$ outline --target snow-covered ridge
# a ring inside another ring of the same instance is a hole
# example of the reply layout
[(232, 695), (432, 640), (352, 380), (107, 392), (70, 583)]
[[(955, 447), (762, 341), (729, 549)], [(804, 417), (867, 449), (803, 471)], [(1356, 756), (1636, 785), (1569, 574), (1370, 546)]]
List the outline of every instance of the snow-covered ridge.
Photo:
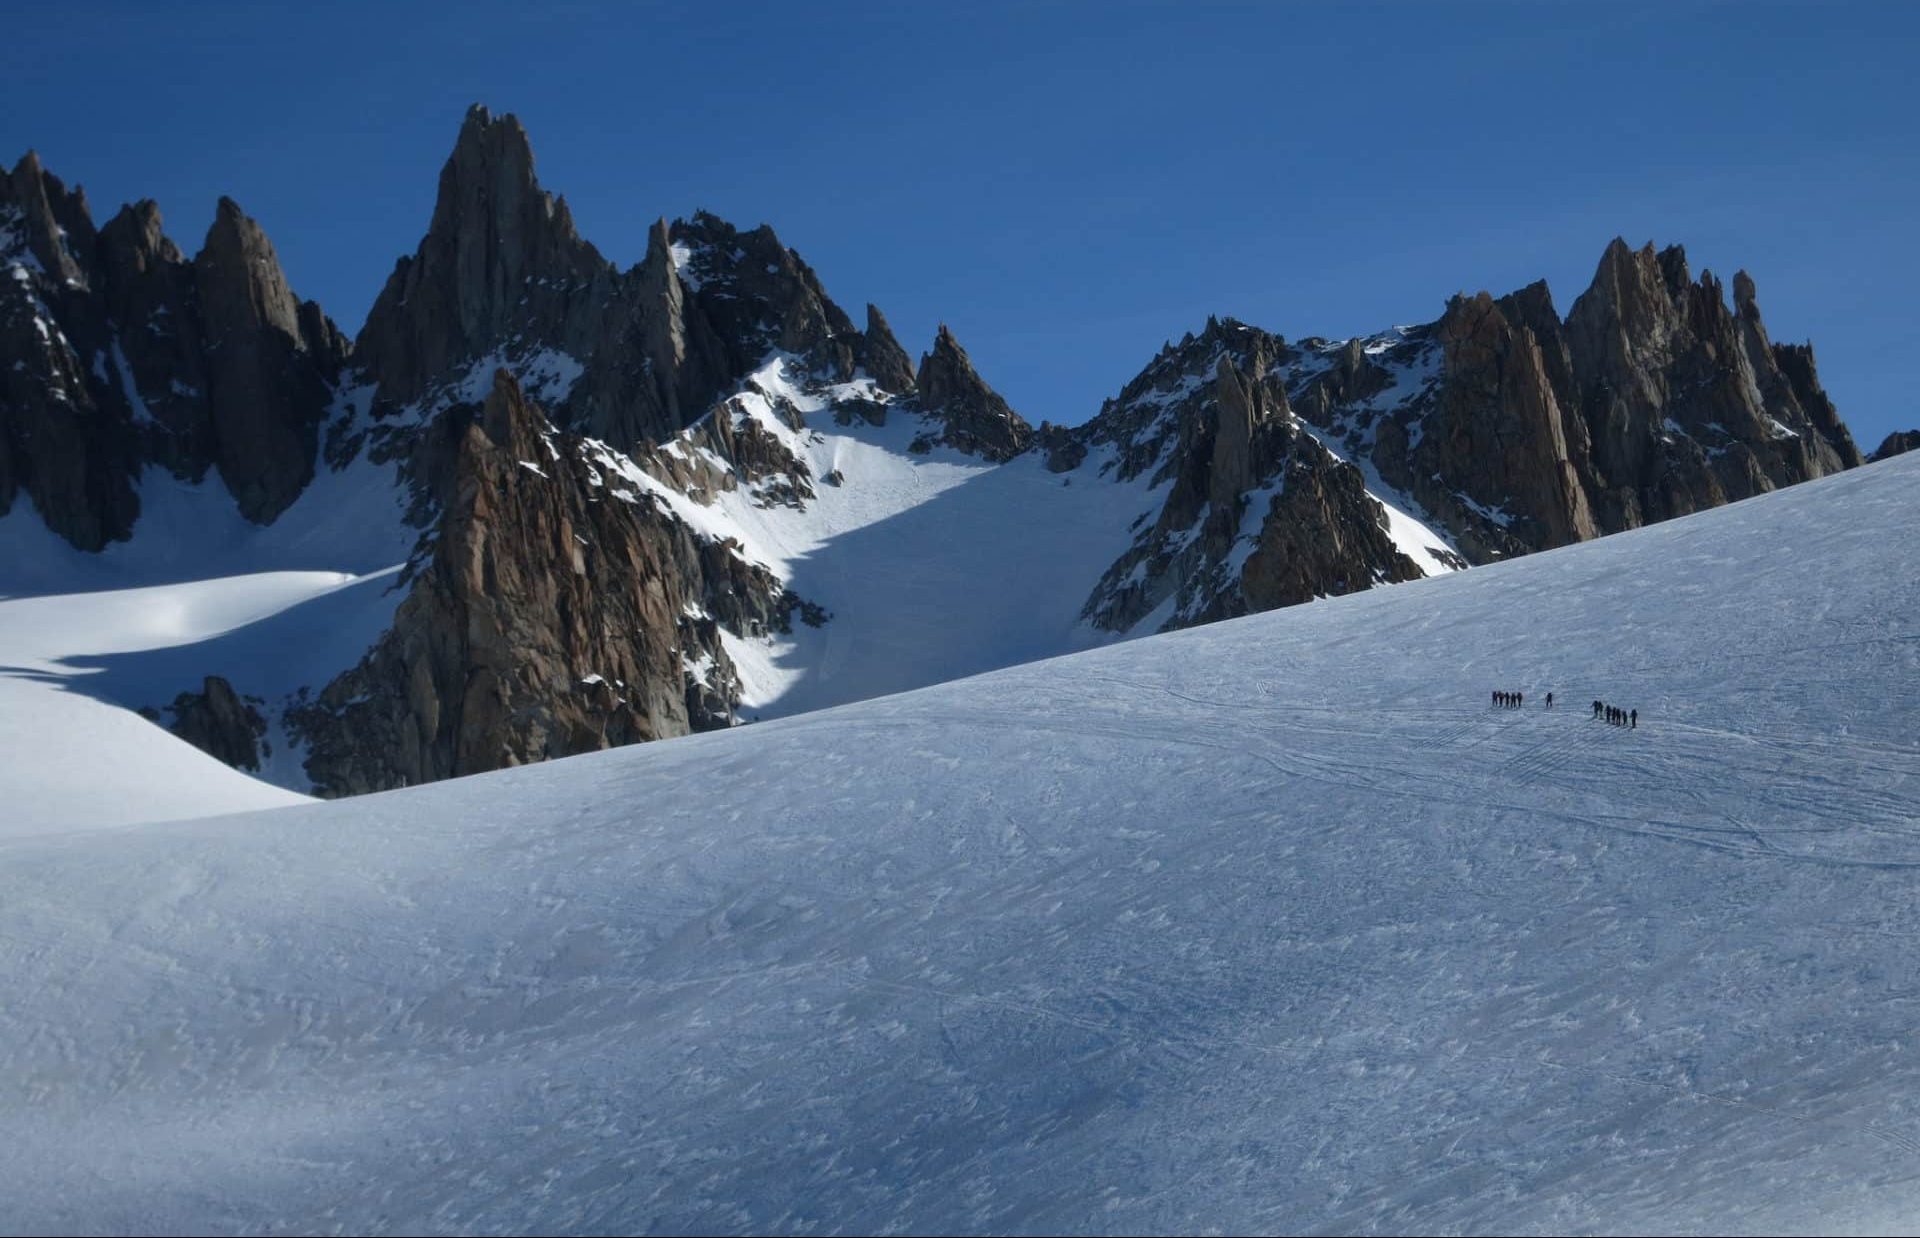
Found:
[[(732, 542), (743, 559), (768, 568), (794, 592), (833, 616), (824, 626), (762, 636), (726, 635), (728, 652), (741, 670), (746, 718), (783, 716), (1051, 655), (1110, 639), (1083, 626), (1079, 611), (1099, 573), (1124, 544), (1126, 526), (1151, 501), (1142, 487), (1081, 483), (1049, 473), (1032, 453), (998, 466), (946, 447), (924, 448), (928, 422), (911, 405), (892, 399), (863, 377), (839, 384), (808, 374), (798, 358), (776, 351), (709, 415), (754, 428), (782, 446), (811, 486), (799, 499), (750, 481), (694, 495), (661, 480), (639, 462), (599, 443), (593, 453), (616, 497), (649, 495), (708, 540)], [(697, 423), (661, 450), (725, 474), (734, 467), (701, 443), (703, 426)], [(884, 408), (882, 425), (865, 413)]]
[[(861, 375), (842, 383), (811, 373), (802, 358), (775, 350), (699, 421), (655, 450), (662, 466), (592, 439), (564, 436), (587, 463), (589, 481), (614, 501), (648, 502), (704, 539), (767, 571), (830, 621), (790, 632), (728, 631), (722, 638), (740, 670), (742, 719), (773, 717), (896, 691), (1110, 641), (1120, 634), (1090, 627), (1081, 615), (1101, 575), (1126, 548), (1134, 527), (1165, 500), (1166, 479), (1151, 473), (1116, 481), (1113, 449), (1097, 444), (1081, 466), (1056, 476), (1032, 452), (1001, 467), (947, 448), (925, 449), (930, 425), (919, 411)], [(432, 511), (421, 507), (404, 471), (412, 439), (453, 408), (484, 403), (496, 369), (505, 368), (548, 407), (567, 398), (583, 370), (578, 360), (549, 347), (510, 342), (465, 366), (404, 408), (375, 407), (373, 383), (349, 371), (326, 418), (323, 465), (309, 493), (267, 529), (239, 520), (215, 475), (193, 485), (151, 468), (141, 485), (142, 516), (133, 540), (93, 557), (70, 551), (23, 511), (0, 525), (16, 552), (0, 589), (25, 592), (185, 581), (289, 567), (375, 574), (433, 550)], [(168, 655), (172, 683), (146, 672), (116, 680), (75, 680), (118, 705), (161, 708), (214, 673), (261, 701), (286, 754), (283, 718), (356, 662), (380, 631), (356, 619), (351, 640), (323, 642), (326, 657), (298, 660), (305, 682), (232, 661), (235, 644)], [(775, 475), (751, 475), (718, 453), (707, 423), (723, 417), (733, 435), (756, 433), (789, 461)], [(310, 788), (297, 760), (283, 754), (262, 771), (297, 791)], [(1197, 399), (1208, 391), (1195, 375), (1176, 375), (1161, 400)], [(1395, 533), (1416, 552), (1425, 530), (1390, 506)], [(387, 583), (365, 617), (389, 616), (405, 592)], [(552, 430), (542, 435), (546, 457), (521, 463), (540, 476), (562, 449)], [(1230, 589), (1252, 546), (1250, 538), (1230, 556), (1220, 587)], [(1135, 630), (1153, 631), (1170, 616), (1160, 615)]]
[[(799, 718), (357, 800), (99, 835), (11, 841), (0, 869), (0, 1085), (0, 1188), (20, 1229), (699, 1230), (1554, 1232), (1872, 1232), (1904, 1229), (1919, 1204), (1920, 1068), (1909, 1047), (1919, 970), (1904, 927), (1920, 914), (1920, 699), (1888, 685), (1920, 671), (1912, 599), (1920, 458), (1902, 458), (1684, 519), (1479, 570), (1136, 642)], [(1592, 720), (1594, 697), (1640, 709), (1633, 732)], [(1488, 710), (1491, 687), (1527, 690), (1528, 710)]]

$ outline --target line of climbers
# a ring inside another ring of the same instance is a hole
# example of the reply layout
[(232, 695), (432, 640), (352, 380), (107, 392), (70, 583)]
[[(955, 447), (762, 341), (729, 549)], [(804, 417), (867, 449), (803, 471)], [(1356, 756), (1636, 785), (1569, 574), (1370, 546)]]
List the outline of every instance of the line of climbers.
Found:
[[(1637, 709), (1625, 709), (1608, 705), (1597, 699), (1593, 702), (1593, 718), (1603, 719), (1609, 724), (1637, 729)], [(1496, 708), (1524, 708), (1524, 693), (1494, 690), (1491, 695), (1492, 705)], [(1545, 695), (1544, 708), (1552, 710), (1554, 702), (1554, 694), (1550, 692)]]
[(1624, 709), (1606, 704), (1602, 701), (1596, 699), (1593, 703), (1593, 718), (1602, 718), (1611, 725), (1626, 726), (1632, 729), (1637, 729), (1637, 709)]

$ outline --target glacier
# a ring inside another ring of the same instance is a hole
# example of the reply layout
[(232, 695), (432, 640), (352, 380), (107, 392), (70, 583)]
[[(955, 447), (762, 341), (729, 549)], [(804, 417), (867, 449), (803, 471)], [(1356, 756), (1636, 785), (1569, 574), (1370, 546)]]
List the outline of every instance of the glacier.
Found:
[[(38, 826), (0, 831), (0, 1227), (10, 1231), (729, 1232), (1874, 1232), (1909, 1230), (1920, 1207), (1920, 960), (1920, 604), (1920, 456), (1909, 455), (1696, 515), (1496, 565), (1131, 642), (785, 719), (385, 794), (167, 821), (212, 773), (157, 727), (119, 789), (73, 788), (130, 802), (117, 824), (61, 829), (56, 781)], [(227, 603), (184, 602), (158, 635), (89, 632), (87, 641), (131, 650), (354, 594), (354, 578), (317, 576), (231, 585)], [(58, 606), (0, 601), (10, 691), (67, 697)], [(45, 714), (39, 741), (0, 745), (7, 787), (90, 719)], [(1555, 693), (1560, 709), (1489, 710), (1492, 688)], [(1592, 720), (1594, 698), (1640, 710), (1633, 732)], [(92, 759), (114, 765), (118, 733)]]

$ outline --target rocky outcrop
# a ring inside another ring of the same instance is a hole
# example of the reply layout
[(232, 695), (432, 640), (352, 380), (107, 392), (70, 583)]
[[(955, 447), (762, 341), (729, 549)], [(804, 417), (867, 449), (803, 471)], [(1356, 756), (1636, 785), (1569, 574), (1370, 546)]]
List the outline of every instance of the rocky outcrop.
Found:
[(1388, 533), (1378, 503), (1368, 496), (1360, 470), (1334, 461), (1322, 450), (1311, 450), (1303, 443), (1286, 461), (1240, 575), (1238, 602), (1228, 592), (1212, 608), (1222, 618), (1237, 613), (1254, 613), (1365, 589), (1382, 583), (1399, 583), (1421, 578), (1425, 573), (1398, 547)]
[(1920, 450), (1920, 430), (1894, 432), (1887, 436), (1869, 458), (1867, 462), (1877, 462), (1911, 451)]
[(247, 519), (267, 524), (297, 498), (314, 475), (319, 429), (348, 347), (314, 302), (299, 303), (287, 285), (270, 241), (231, 199), (222, 197), (203, 249), (193, 262), (215, 463)]
[(827, 382), (847, 382), (863, 367), (883, 392), (909, 391), (912, 375), (877, 310), (863, 334), (826, 295), (813, 271), (765, 225), (746, 232), (708, 213), (651, 227), (643, 261), (620, 273), (577, 233), (565, 202), (540, 188), (527, 135), (516, 118), (473, 107), (441, 175), (433, 218), (415, 254), (397, 264), (356, 343), (355, 353), (389, 406), (429, 407), (434, 395), (467, 381), (478, 367), (505, 366), (545, 400), (557, 425), (630, 451), (663, 442), (701, 417), (776, 351), (792, 355), (803, 369)]
[(828, 298), (811, 268), (765, 224), (747, 232), (704, 211), (672, 227), (673, 241), (687, 252), (685, 276), (693, 288), (693, 299), (727, 351), (729, 375), (745, 376), (775, 350), (795, 356), (806, 370), (834, 382), (852, 379), (865, 341), (842, 309)]
[[(1111, 453), (1101, 468), (1121, 481), (1143, 476), (1168, 489), (1156, 520), (1106, 573), (1086, 611), (1096, 625), (1126, 632), (1170, 601), (1163, 624), (1180, 625), (1355, 587), (1355, 583), (1406, 578), (1414, 553), (1446, 563), (1484, 562), (1588, 539), (1852, 467), (1859, 453), (1816, 378), (1811, 348), (1769, 341), (1749, 276), (1735, 275), (1731, 300), (1710, 272), (1694, 279), (1679, 248), (1632, 250), (1617, 240), (1604, 254), (1592, 286), (1562, 321), (1543, 282), (1496, 299), (1486, 293), (1453, 297), (1436, 323), (1338, 343), (1309, 339), (1294, 345), (1244, 324), (1216, 319), (1168, 348), (1073, 438)], [(1441, 535), (1400, 546), (1340, 477), (1361, 485), (1361, 474), (1312, 464), (1314, 452), (1289, 437), (1295, 411), (1324, 445), (1371, 468), (1378, 494)], [(1258, 527), (1221, 515), (1249, 501), (1275, 512)]]
[[(1199, 338), (1189, 336), (1157, 360), (1158, 375), (1131, 386), (1096, 433), (1114, 452), (1109, 464), (1144, 470), (1142, 444), (1157, 444), (1155, 478), (1170, 483), (1157, 517), (1100, 579), (1082, 614), (1094, 626), (1113, 631), (1162, 630), (1223, 619), (1422, 575), (1388, 534), (1381, 505), (1368, 495), (1361, 472), (1334, 457), (1293, 415), (1284, 386), (1267, 367), (1287, 351), (1281, 342), (1231, 321), (1212, 320)], [(1211, 382), (1191, 381), (1211, 363)]]
[(915, 380), (918, 408), (939, 426), (924, 442), (942, 444), (994, 461), (1004, 461), (1028, 449), (1034, 431), (977, 373), (968, 356), (945, 324), (940, 324), (932, 351), (923, 355)]
[(462, 365), (487, 356), (511, 339), (526, 347), (549, 346), (579, 357), (598, 336), (615, 296), (615, 270), (577, 232), (566, 204), (539, 188), (527, 134), (513, 115), (497, 117), (478, 105), (468, 111), (452, 152), (442, 170), (432, 220), (415, 254), (399, 261), (369, 313), (354, 348), (359, 361), (378, 381), (383, 398), (398, 405), (414, 401)]
[(124, 403), (115, 403), (107, 383), (91, 364), (108, 342), (107, 324), (91, 284), (90, 258), (96, 240), (83, 194), (70, 191), (29, 152), (0, 184), (0, 384), (0, 515), (24, 494), (52, 530), (82, 549), (95, 550), (126, 535), (139, 509), (132, 482), (144, 452)]
[(885, 318), (877, 307), (870, 303), (866, 306), (866, 323), (859, 360), (862, 367), (882, 391), (898, 395), (910, 394), (915, 388), (916, 376), (909, 356), (898, 342)]
[(1635, 251), (1617, 240), (1604, 253), (1593, 283), (1563, 322), (1543, 282), (1502, 297), (1456, 296), (1438, 322), (1340, 346), (1318, 345), (1289, 379), (1300, 414), (1351, 452), (1368, 459), (1384, 481), (1445, 531), (1465, 558), (1479, 563), (1627, 529), (1854, 466), (1859, 453), (1816, 378), (1811, 348), (1770, 342), (1760, 316), (1752, 279), (1736, 275), (1731, 304), (1710, 272), (1693, 279), (1681, 249)]
[[(1383, 463), (1383, 475), (1405, 473), (1407, 489), (1433, 509), (1446, 510), (1449, 495), (1462, 495), (1486, 507), (1504, 507), (1516, 520), (1504, 530), (1530, 548), (1544, 548), (1592, 538), (1598, 533), (1575, 458), (1585, 451), (1585, 436), (1575, 420), (1571, 444), (1568, 421), (1552, 382), (1549, 355), (1560, 369), (1557, 333), (1543, 351), (1531, 326), (1509, 319), (1500, 304), (1483, 294), (1454, 298), (1433, 331), (1445, 375), (1419, 447), (1408, 451), (1404, 470), (1391, 459)], [(1436, 486), (1421, 483), (1437, 474), (1443, 480)]]
[[(145, 450), (176, 475), (197, 479), (223, 455), (209, 400), (208, 351), (199, 316), (196, 267), (165, 234), (161, 212), (150, 199), (123, 207), (99, 232), (98, 257), (100, 294), (108, 322), (119, 325), (113, 373), (130, 402), (137, 395), (138, 409), (130, 409), (137, 427), (145, 419)], [(229, 454), (240, 465), (238, 449)]]
[(798, 605), (766, 571), (744, 564), (723, 544), (705, 542), (643, 495), (609, 484), (579, 440), (555, 430), (503, 369), (483, 407), (451, 409), (423, 439), (418, 475), (439, 494), (440, 516), (423, 554), (409, 569), (409, 591), (386, 634), (363, 661), (290, 716), (290, 725), (308, 747), (307, 772), (322, 794), (340, 795), (407, 785), (675, 735), (728, 722), (739, 684), (718, 634), (722, 623), (746, 635), (784, 625)]
[(1606, 250), (1592, 285), (1574, 304), (1565, 322), (1574, 400), (1586, 424), (1592, 445), (1590, 501), (1602, 532), (1632, 527), (1856, 466), (1860, 454), (1817, 383), (1810, 349), (1773, 345), (1766, 336), (1750, 276), (1736, 274), (1732, 309), (1711, 272), (1694, 281), (1681, 248), (1632, 250), (1617, 238)]
[(68, 191), (29, 154), (0, 185), (0, 372), (0, 514), (23, 489), (52, 529), (83, 550), (128, 537), (140, 509), (134, 482), (148, 463), (195, 482), (216, 467), (247, 518), (268, 523), (299, 495), (314, 471), (318, 429), (346, 353), (345, 341), (315, 305), (294, 298), (265, 234), (232, 201), (223, 199), (203, 251), (189, 262), (164, 234), (158, 209), (149, 201), (125, 208), (96, 232), (83, 195)]
[(170, 707), (173, 718), (171, 729), (175, 735), (219, 760), (238, 769), (258, 771), (264, 751), (268, 724), (257, 706), (260, 702), (243, 700), (224, 677), (207, 675), (200, 693), (180, 693)]
[[(858, 328), (769, 226), (742, 229), (707, 213), (650, 227), (642, 261), (621, 272), (579, 235), (564, 201), (540, 188), (527, 135), (515, 119), (474, 107), (462, 121), (425, 236), (393, 272), (351, 350), (316, 306), (295, 298), (260, 227), (224, 198), (203, 249), (190, 260), (168, 239), (152, 202), (125, 207), (96, 233), (86, 202), (27, 156), (0, 185), (0, 515), (24, 497), (68, 541), (93, 550), (128, 534), (139, 514), (137, 479), (155, 464), (191, 481), (217, 472), (248, 519), (279, 520), (323, 466), (391, 466), (409, 530), (421, 531), (393, 626), (364, 658), (287, 714), (317, 785), (330, 794), (390, 787), (729, 724), (742, 689), (722, 639), (826, 620), (717, 529), (746, 512), (743, 539), (862, 486), (861, 454), (893, 440), (863, 433), (856, 452), (822, 450), (826, 428), (914, 417), (910, 451), (944, 446), (1000, 463), (1034, 451), (1060, 488), (1119, 483), (1150, 497), (1083, 609), (1086, 620), (1115, 633), (1199, 623), (1581, 540), (1850, 467), (1860, 456), (1817, 379), (1812, 348), (1769, 340), (1751, 278), (1692, 277), (1682, 251), (1610, 245), (1590, 286), (1563, 320), (1545, 286), (1452, 298), (1437, 322), (1350, 341), (1288, 340), (1225, 318), (1170, 344), (1086, 426), (1031, 428), (983, 378), (945, 325), (916, 368), (874, 305)], [(175, 702), (182, 731), (235, 762), (254, 760), (259, 731), (222, 680)]]

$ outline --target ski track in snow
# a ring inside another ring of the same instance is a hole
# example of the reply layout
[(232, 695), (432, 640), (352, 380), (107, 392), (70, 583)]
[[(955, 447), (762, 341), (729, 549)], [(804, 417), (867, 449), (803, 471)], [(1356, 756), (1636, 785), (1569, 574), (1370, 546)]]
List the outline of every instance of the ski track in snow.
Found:
[[(1908, 1230), (1920, 1201), (1920, 839), (1918, 455), (1685, 519), (1496, 566), (1139, 641), (810, 715), (383, 795), (214, 819), (0, 842), (0, 1192), (7, 1230), (594, 1231), (1868, 1232)], [(1555, 711), (1487, 709), (1493, 687), (1556, 693)], [(1641, 710), (1638, 732), (1591, 720), (1594, 697)]]

